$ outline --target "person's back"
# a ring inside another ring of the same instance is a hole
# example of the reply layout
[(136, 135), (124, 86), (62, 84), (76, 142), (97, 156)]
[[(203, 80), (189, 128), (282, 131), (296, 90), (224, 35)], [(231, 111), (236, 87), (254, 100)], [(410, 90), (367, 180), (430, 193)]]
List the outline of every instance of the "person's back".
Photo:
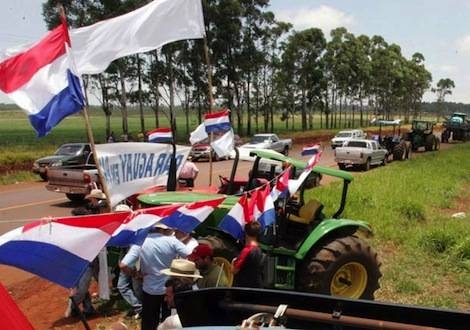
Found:
[(262, 277), (263, 267), (263, 262), (264, 256), (261, 250), (258, 246), (253, 246), (250, 250), (246, 256), (243, 265), (238, 272), (234, 277), (234, 281), (233, 286), (240, 287), (254, 287), (258, 288), (262, 287), (263, 275)]

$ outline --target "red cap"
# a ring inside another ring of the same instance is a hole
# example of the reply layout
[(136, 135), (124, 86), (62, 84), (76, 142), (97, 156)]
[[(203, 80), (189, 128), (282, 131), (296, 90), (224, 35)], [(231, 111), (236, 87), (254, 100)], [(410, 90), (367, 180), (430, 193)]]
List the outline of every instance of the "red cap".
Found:
[(196, 260), (199, 258), (203, 258), (207, 256), (213, 256), (213, 250), (211, 246), (207, 244), (202, 243), (200, 244), (194, 248), (193, 252), (188, 256), (188, 259), (192, 261)]

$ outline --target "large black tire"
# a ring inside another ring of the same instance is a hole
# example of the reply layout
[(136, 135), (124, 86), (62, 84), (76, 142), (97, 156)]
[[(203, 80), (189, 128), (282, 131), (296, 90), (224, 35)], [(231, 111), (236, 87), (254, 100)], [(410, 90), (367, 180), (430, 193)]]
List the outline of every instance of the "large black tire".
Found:
[(289, 154), (289, 147), (287, 146), (286, 145), (283, 151), (283, 154), (286, 156), (290, 155)]
[(430, 134), (431, 135), (427, 135), (425, 139), (425, 151), (432, 151), (434, 147), (435, 143), (435, 139), (434, 135)]
[(393, 160), (395, 161), (399, 160), (400, 161), (404, 159), (405, 159), (406, 148), (406, 144), (405, 141), (401, 141), (400, 143), (394, 146), (392, 152)]
[(66, 197), (71, 201), (76, 202), (80, 202), (84, 200), (85, 199), (85, 195), (81, 194), (74, 194), (66, 193)]
[(338, 238), (332, 238), (324, 242), (320, 248), (311, 251), (300, 265), (297, 274), (297, 290), (301, 291), (331, 295), (359, 299), (374, 299), (374, 292), (380, 288), (379, 280), (382, 275), (380, 271), (380, 263), (376, 252), (363, 240), (355, 236), (346, 236)]
[(449, 141), (450, 135), (450, 131), (447, 129), (446, 129), (442, 132), (441, 137), (442, 143), (448, 143)]
[(346, 165), (343, 163), (338, 163), (338, 165), (339, 169), (344, 170), (346, 170)]
[(362, 166), (362, 170), (365, 171), (369, 171), (370, 169), (370, 159), (367, 159), (365, 163)]
[(47, 181), (48, 180), (47, 175), (46, 173), (41, 173), (39, 174), (41, 178), (43, 181)]

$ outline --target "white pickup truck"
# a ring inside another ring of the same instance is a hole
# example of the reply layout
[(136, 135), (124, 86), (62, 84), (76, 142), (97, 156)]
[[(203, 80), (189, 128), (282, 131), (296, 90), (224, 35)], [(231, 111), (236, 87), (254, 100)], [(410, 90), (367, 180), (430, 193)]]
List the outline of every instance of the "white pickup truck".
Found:
[(341, 147), (344, 143), (345, 142), (352, 139), (366, 139), (366, 134), (363, 130), (359, 129), (353, 129), (351, 130), (344, 130), (337, 133), (333, 138), (330, 143), (330, 144), (333, 150), (334, 149), (338, 147)]
[(246, 149), (268, 149), (276, 151), (281, 153), (287, 156), (289, 151), (292, 147), (292, 139), (280, 139), (276, 134), (272, 133), (265, 133), (261, 134), (256, 134), (251, 138), (250, 142), (247, 143), (241, 146), (241, 148)]
[(369, 170), (371, 165), (385, 165), (388, 160), (388, 151), (380, 145), (377, 141), (362, 139), (354, 139), (344, 142), (343, 146), (335, 149), (335, 159), (340, 169), (346, 169), (347, 166), (360, 166), (365, 171)]

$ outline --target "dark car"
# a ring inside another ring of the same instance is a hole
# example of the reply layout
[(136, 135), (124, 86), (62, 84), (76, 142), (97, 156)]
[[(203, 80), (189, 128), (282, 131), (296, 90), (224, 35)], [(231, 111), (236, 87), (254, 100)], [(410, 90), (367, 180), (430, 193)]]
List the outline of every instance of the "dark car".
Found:
[(43, 180), (47, 181), (47, 171), (48, 167), (52, 166), (71, 165), (76, 165), (83, 164), (86, 160), (91, 151), (90, 144), (86, 143), (67, 143), (60, 146), (52, 156), (48, 156), (41, 158), (37, 160), (33, 163), (32, 172), (40, 175)]

